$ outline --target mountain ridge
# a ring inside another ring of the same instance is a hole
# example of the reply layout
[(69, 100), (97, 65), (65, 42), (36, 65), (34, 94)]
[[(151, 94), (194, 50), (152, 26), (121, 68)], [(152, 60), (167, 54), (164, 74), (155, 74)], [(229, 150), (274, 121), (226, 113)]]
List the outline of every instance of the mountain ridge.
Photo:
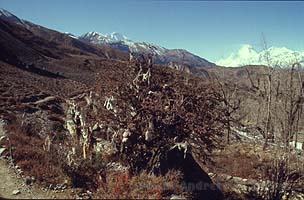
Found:
[[(74, 40), (67, 41), (70, 43), (77, 43), (77, 46), (83, 46), (83, 43), (80, 44), (79, 41), (99, 46), (121, 51), (124, 53), (131, 53), (137, 56), (145, 54), (150, 54), (154, 55), (154, 61), (158, 64), (167, 65), (173, 62), (188, 68), (196, 68), (215, 66), (215, 64), (205, 59), (191, 53), (186, 50), (182, 49), (167, 49), (163, 47), (153, 44), (146, 42), (135, 42), (129, 39), (125, 36), (119, 33), (115, 32), (108, 34), (103, 34), (96, 32), (92, 31), (78, 37), (70, 33), (60, 33), (65, 35)], [(41, 37), (46, 38), (53, 40), (53, 38), (48, 31), (45, 31), (46, 28), (47, 30), (57, 32), (58, 37), (55, 37), (56, 42), (65, 42), (70, 39), (64, 38), (64, 36), (58, 35), (59, 32), (40, 26), (19, 18), (15, 15), (4, 9), (0, 8), (0, 18), (23, 26), (33, 32), (37, 35)]]
[(150, 54), (154, 55), (156, 63), (161, 64), (170, 64), (171, 62), (189, 66), (190, 67), (199, 67), (214, 66), (214, 63), (210, 62), (205, 59), (191, 53), (184, 49), (168, 49), (164, 47), (150, 43), (146, 42), (136, 42), (130, 39), (122, 34), (115, 32), (108, 34), (104, 34), (92, 31), (82, 35), (78, 37), (80, 40), (88, 42), (99, 45), (105, 45), (114, 48), (118, 49), (126, 53), (131, 53), (137, 55), (146, 54)]

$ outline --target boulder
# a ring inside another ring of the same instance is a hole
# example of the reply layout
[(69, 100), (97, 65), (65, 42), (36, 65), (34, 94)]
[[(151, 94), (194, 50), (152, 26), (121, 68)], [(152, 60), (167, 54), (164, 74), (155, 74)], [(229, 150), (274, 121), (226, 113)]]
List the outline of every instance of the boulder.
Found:
[(223, 199), (223, 195), (219, 188), (213, 183), (211, 179), (208, 175), (200, 166), (194, 157), (191, 152), (185, 152), (176, 147), (176, 148), (171, 149), (160, 163), (160, 169), (162, 174), (166, 174), (170, 169), (174, 169), (182, 171), (183, 176), (183, 180), (182, 184), (186, 190), (192, 193), (194, 199), (207, 200), (219, 200)]

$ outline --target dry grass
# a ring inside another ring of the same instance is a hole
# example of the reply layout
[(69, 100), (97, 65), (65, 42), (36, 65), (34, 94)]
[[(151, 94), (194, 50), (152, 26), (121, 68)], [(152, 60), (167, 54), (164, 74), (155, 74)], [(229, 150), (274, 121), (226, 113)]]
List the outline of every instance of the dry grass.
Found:
[(246, 178), (251, 178), (256, 179), (260, 178), (260, 168), (263, 164), (264, 160), (260, 158), (258, 154), (247, 144), (243, 144), (233, 144), (227, 147), (216, 156), (214, 158), (214, 164), (213, 168), (215, 173), (220, 174), (226, 174), (239, 177)]
[(169, 198), (173, 194), (179, 194), (188, 195), (184, 192), (180, 183), (181, 179), (181, 174), (177, 171), (170, 171), (164, 176), (157, 176), (148, 174), (146, 171), (141, 172), (139, 175), (131, 176), (126, 172), (113, 171), (107, 173), (106, 176), (105, 182), (103, 182), (94, 197), (94, 198), (119, 199), (156, 199)]
[(59, 156), (56, 151), (46, 152), (43, 148), (44, 141), (39, 137), (23, 131), (19, 123), (15, 121), (15, 123), (8, 125), (9, 140), (6, 144), (7, 148), (11, 150), (6, 152), (7, 156), (12, 156), (15, 163), (17, 165), (22, 169), (25, 176), (34, 176), (37, 181), (41, 183), (53, 184), (58, 183), (62, 183), (68, 178), (64, 173), (62, 169), (62, 162)]

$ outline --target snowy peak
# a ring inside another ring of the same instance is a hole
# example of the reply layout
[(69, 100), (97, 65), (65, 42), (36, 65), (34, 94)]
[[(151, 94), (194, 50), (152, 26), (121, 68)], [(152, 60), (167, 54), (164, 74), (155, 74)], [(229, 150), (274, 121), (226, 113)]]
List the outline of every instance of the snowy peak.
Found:
[(239, 49), (238, 54), (239, 55), (241, 55), (245, 57), (251, 57), (257, 55), (257, 53), (251, 45), (247, 44), (245, 45), (244, 45)]
[(204, 59), (190, 53), (185, 50), (174, 49), (170, 50), (160, 46), (145, 42), (135, 42), (129, 39), (125, 36), (119, 33), (115, 32), (106, 35), (96, 32), (89, 32), (79, 37), (80, 40), (88, 42), (99, 45), (104, 45), (108, 46), (112, 48), (118, 49), (126, 53), (130, 53), (131, 52), (135, 55), (150, 54), (154, 55), (156, 63), (161, 64), (168, 64), (172, 62), (193, 67), (210, 66), (214, 66), (214, 64)]
[(104, 35), (104, 34), (93, 31), (94, 32), (89, 32), (79, 37), (79, 39), (85, 40), (96, 44), (100, 44), (112, 42), (129, 41), (127, 37), (119, 33), (115, 32), (108, 34)]
[(97, 44), (101, 42), (105, 42), (106, 38), (106, 36), (100, 33), (93, 31), (91, 32), (89, 32), (84, 34), (79, 37), (79, 39), (82, 39), (87, 41), (90, 42)]
[(80, 40), (83, 40), (92, 43), (100, 45), (106, 45), (112, 47), (117, 48), (125, 52), (134, 52), (139, 53), (139, 52), (143, 53), (143, 52), (147, 53), (151, 53), (159, 55), (163, 54), (166, 49), (162, 47), (156, 46), (158, 45), (153, 45), (149, 43), (143, 42), (135, 42), (129, 39), (125, 36), (119, 33), (115, 32), (108, 34), (104, 34), (96, 32), (89, 32), (79, 37)]
[(129, 39), (125, 36), (119, 33), (115, 32), (112, 33), (105, 36), (107, 37), (107, 38), (112, 41), (116, 41), (115, 42), (128, 40)]
[(272, 67), (287, 67), (291, 65), (291, 63), (298, 62), (304, 62), (304, 52), (300, 52), (291, 50), (285, 47), (271, 47), (267, 49), (263, 50), (259, 52), (254, 49), (251, 45), (245, 44), (235, 53), (233, 53), (229, 56), (227, 58), (221, 59), (216, 62), (217, 65), (231, 67), (237, 67), (247, 65), (269, 65)]

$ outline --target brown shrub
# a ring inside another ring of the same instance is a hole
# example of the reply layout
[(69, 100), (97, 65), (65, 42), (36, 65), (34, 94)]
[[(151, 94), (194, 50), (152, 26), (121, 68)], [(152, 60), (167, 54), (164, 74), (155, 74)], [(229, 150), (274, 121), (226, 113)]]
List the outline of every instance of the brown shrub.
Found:
[(133, 176), (126, 172), (118, 171), (111, 171), (106, 174), (106, 181), (100, 187), (94, 197), (95, 198), (99, 198), (132, 199), (156, 199), (167, 198), (174, 194), (180, 194), (187, 195), (184, 191), (180, 183), (181, 179), (181, 173), (177, 171), (170, 171), (164, 176), (159, 176), (151, 175), (144, 171), (137, 175)]
[[(81, 188), (92, 191), (96, 191), (96, 190), (102, 183), (100, 179), (104, 176), (105, 170), (105, 165), (103, 161), (95, 156), (91, 158), (93, 159), (82, 160), (78, 159), (77, 161), (78, 163), (71, 166), (67, 165), (64, 165), (63, 168), (64, 172), (70, 177), (72, 184), (73, 187)], [(76, 151), (77, 153), (77, 148)]]

